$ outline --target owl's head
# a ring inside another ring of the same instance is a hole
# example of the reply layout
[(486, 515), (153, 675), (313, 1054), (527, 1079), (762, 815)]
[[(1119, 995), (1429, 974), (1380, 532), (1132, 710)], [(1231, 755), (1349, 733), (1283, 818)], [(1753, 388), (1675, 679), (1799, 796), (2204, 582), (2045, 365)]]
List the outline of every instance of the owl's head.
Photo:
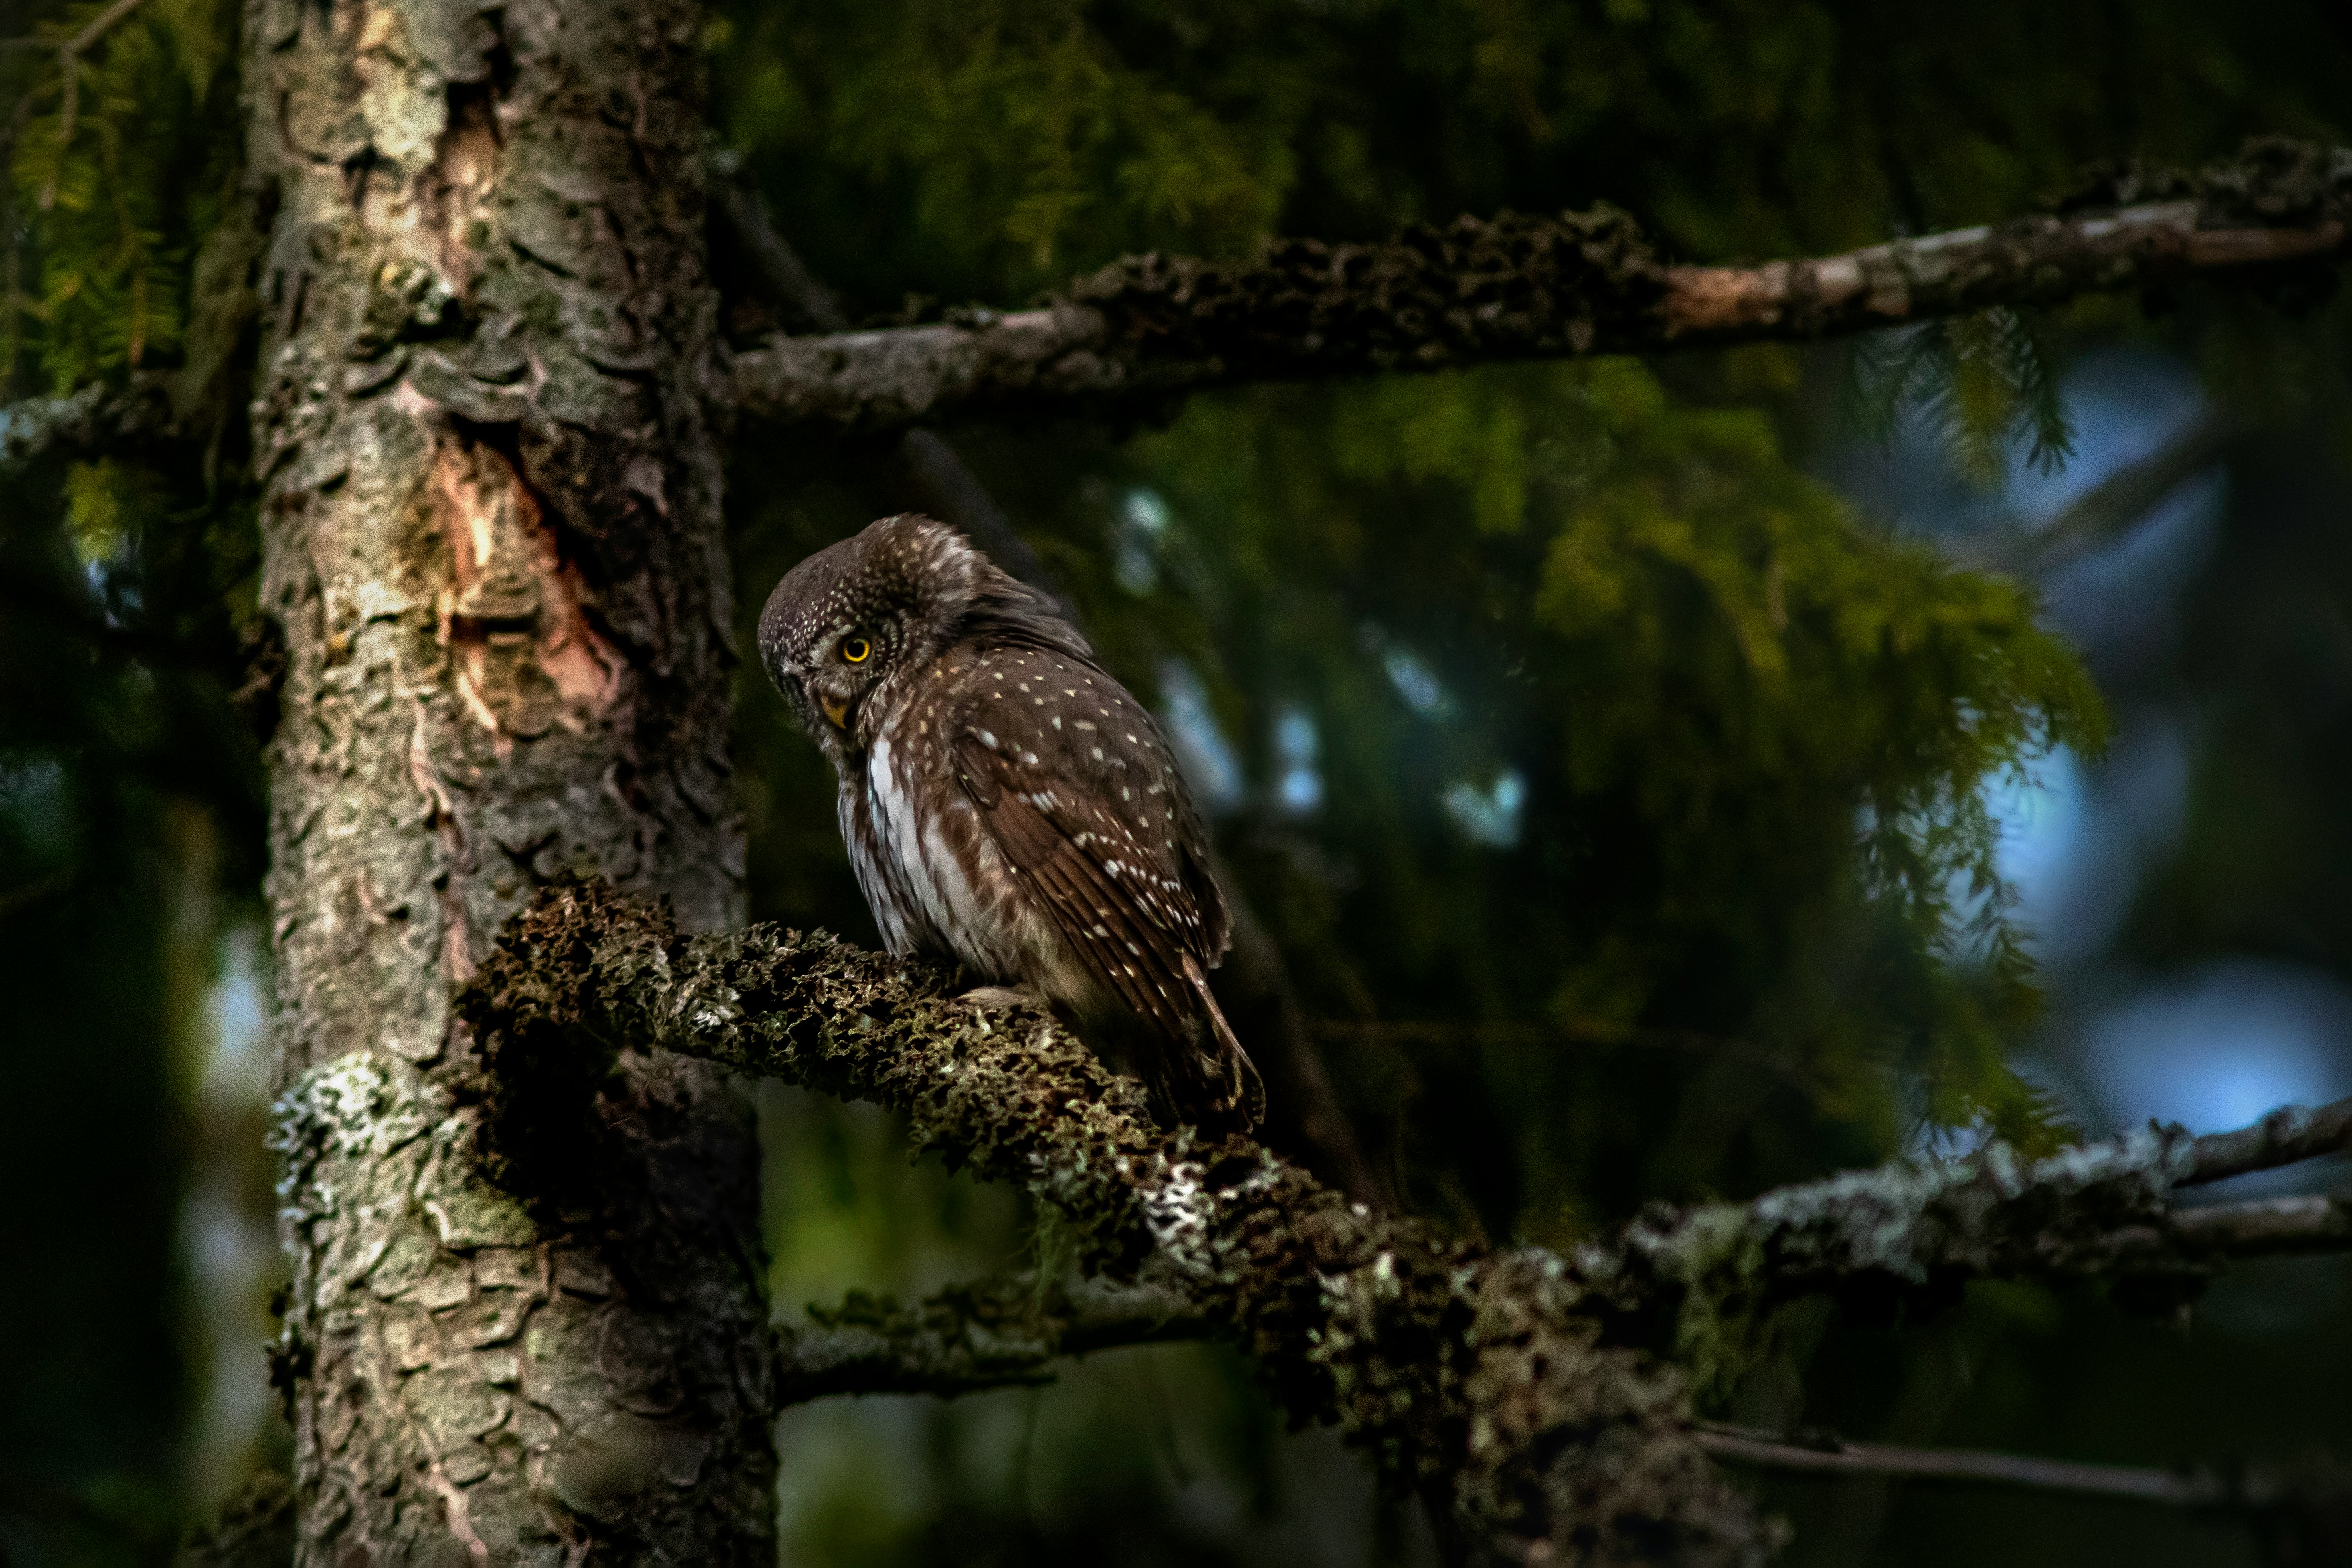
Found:
[(967, 637), (1050, 647), (1087, 657), (1087, 646), (1047, 600), (1004, 573), (949, 526), (918, 514), (902, 514), (877, 521), (856, 535), (809, 556), (788, 572), (771, 594), (761, 618), (757, 638), (763, 665), (809, 731), (836, 762), (863, 749), (870, 731), (861, 725), (877, 692), (903, 689), (903, 679)]

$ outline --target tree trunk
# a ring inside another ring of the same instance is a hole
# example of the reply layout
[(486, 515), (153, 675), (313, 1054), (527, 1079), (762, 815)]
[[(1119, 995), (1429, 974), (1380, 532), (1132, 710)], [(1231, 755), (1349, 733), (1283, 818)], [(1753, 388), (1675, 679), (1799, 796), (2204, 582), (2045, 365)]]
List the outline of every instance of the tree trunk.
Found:
[(253, 0), (245, 20), (250, 166), (274, 226), (257, 279), (264, 338), (253, 428), (265, 543), (263, 607), (283, 632), (288, 667), (272, 763), (271, 900), (278, 969), (282, 1223), (295, 1273), (278, 1362), (296, 1423), (301, 1563), (772, 1562), (772, 1352), (757, 1228), (757, 1149), (746, 1104), (709, 1068), (631, 1053), (523, 1141), (489, 1122), (478, 1064), (447, 1003), (504, 917), (560, 870), (594, 871), (671, 900), (688, 927), (740, 921), (741, 836), (726, 762), (729, 588), (719, 524), (719, 458), (700, 402), (716, 313), (703, 268), (698, 11), (677, 0), (558, 0), (490, 8), (461, 0)]

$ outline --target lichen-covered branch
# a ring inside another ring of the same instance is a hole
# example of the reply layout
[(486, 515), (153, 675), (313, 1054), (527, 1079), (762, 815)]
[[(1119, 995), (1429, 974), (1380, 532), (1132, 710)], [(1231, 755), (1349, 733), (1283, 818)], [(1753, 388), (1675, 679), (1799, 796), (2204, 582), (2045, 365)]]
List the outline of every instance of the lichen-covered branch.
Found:
[[(927, 1393), (950, 1396), (989, 1388), (1047, 1381), (1055, 1359), (1124, 1346), (1209, 1337), (1212, 1329), (1175, 1290), (1080, 1281), (1069, 1289), (1042, 1293), (1028, 1278), (952, 1286), (909, 1308), (856, 1292), (837, 1309), (809, 1308), (813, 1327), (788, 1335), (779, 1396), (785, 1404), (840, 1394)], [(2166, 1226), (2136, 1226), (2118, 1230), (2105, 1251), (2119, 1272), (2145, 1271), (2197, 1283), (2219, 1262), (2247, 1258), (2352, 1250), (2352, 1197), (2306, 1195), (2176, 1209)], [(1668, 1288), (1651, 1310), (1684, 1306), (1680, 1291)], [(1872, 1277), (1859, 1273), (1835, 1288), (1849, 1294)], [(2098, 1254), (2076, 1254), (2076, 1268)]]
[(1609, 1240), (1579, 1249), (1575, 1264), (1595, 1296), (1625, 1319), (1618, 1332), (1654, 1343), (1672, 1340), (1685, 1356), (1705, 1360), (1724, 1327), (1801, 1295), (1819, 1293), (1862, 1300), (1946, 1298), (1972, 1279), (2115, 1280), (2128, 1297), (2153, 1304), (2189, 1299), (2235, 1257), (2352, 1249), (2352, 1210), (2342, 1198), (2311, 1197), (2194, 1207), (2177, 1205), (2179, 1187), (2326, 1154), (2352, 1143), (2352, 1101), (2315, 1110), (2288, 1107), (2244, 1131), (2198, 1138), (2179, 1126), (2157, 1127), (2029, 1162), (1998, 1142), (1964, 1160), (1905, 1162), (1772, 1191), (1747, 1203), (1654, 1209)]
[[(1083, 1273), (1148, 1285), (1153, 1295), (1040, 1308), (1009, 1289), (950, 1291), (913, 1309), (856, 1300), (793, 1344), (809, 1383), (798, 1393), (947, 1391), (1034, 1379), (1052, 1354), (1181, 1333), (1213, 1333), (1248, 1349), (1292, 1416), (1338, 1423), (1394, 1478), (1446, 1495), (1469, 1531), (1519, 1561), (1736, 1563), (1760, 1550), (1766, 1529), (1707, 1469), (1691, 1429), (1684, 1372), (1716, 1373), (1746, 1321), (1798, 1294), (1935, 1296), (1971, 1278), (2108, 1277), (2181, 1299), (2236, 1256), (2352, 1246), (2352, 1209), (2326, 1197), (2175, 1208), (2174, 1189), (2214, 1169), (2326, 1152), (2352, 1135), (2335, 1110), (2276, 1118), (2262, 1154), (2245, 1136), (2201, 1141), (2175, 1126), (2028, 1161), (1996, 1144), (1962, 1162), (1903, 1162), (1728, 1204), (1657, 1212), (1572, 1256), (1483, 1250), (1351, 1204), (1263, 1149), (1237, 1137), (1210, 1147), (1150, 1124), (1139, 1086), (1110, 1073), (1057, 1024), (1023, 1008), (987, 1009), (948, 994), (940, 975), (780, 927), (681, 937), (661, 910), (593, 884), (564, 884), (517, 920), (459, 1005), (481, 1042), (492, 1135), (521, 1161), (604, 1070), (595, 1052), (646, 1044), (909, 1112), (917, 1142), (984, 1178), (1016, 1181), (1070, 1222)], [(1670, 1350), (1681, 1371), (1643, 1353)]]
[(1817, 338), (2002, 307), (2050, 306), (2085, 293), (2166, 288), (2198, 273), (2274, 279), (2340, 258), (2352, 216), (2352, 152), (2271, 140), (2193, 175), (2136, 169), (2095, 183), (2057, 213), (1881, 245), (1836, 256), (1739, 267), (1668, 266), (1631, 218), (1607, 208), (1554, 217), (1512, 215), (1407, 228), (1387, 243), (1334, 246), (1300, 238), (1272, 243), (1253, 264), (1227, 266), (1155, 254), (1130, 258), (1082, 279), (1045, 307), (1005, 313), (976, 309), (937, 324), (776, 339), (732, 362), (732, 397), (744, 411), (773, 421), (885, 429), (969, 412), (1144, 403), (1219, 384), (1454, 366), (1486, 362)]
[(583, 1047), (643, 1042), (908, 1112), (918, 1142), (985, 1178), (1016, 1181), (1067, 1220), (1082, 1272), (1150, 1281), (1181, 1296), (1193, 1317), (1255, 1356), (1277, 1400), (1297, 1419), (1338, 1423), (1394, 1479), (1447, 1499), (1466, 1532), (1505, 1562), (1722, 1563), (1756, 1561), (1770, 1533), (1692, 1441), (1680, 1375), (1635, 1352), (1602, 1343), (1561, 1260), (1541, 1253), (1487, 1254), (1352, 1204), (1244, 1139), (1206, 1147), (1151, 1125), (1139, 1085), (1113, 1075), (1053, 1021), (1018, 1007), (990, 1013), (947, 994), (939, 976), (815, 936), (761, 926), (721, 936), (680, 936), (660, 909), (590, 884), (556, 888), (512, 925), (458, 1005), (473, 1025), (490, 1080), (490, 1128), (530, 1158), (531, 1130), (567, 1119), (559, 1102), (594, 1079)]
[(2352, 1097), (2318, 1108), (2289, 1106), (2272, 1111), (2259, 1122), (2244, 1129), (2198, 1137), (2192, 1150), (2193, 1170), (2182, 1184), (2197, 1184), (2299, 1163), (2352, 1148)]
[(1033, 1276), (949, 1287), (911, 1306), (855, 1291), (836, 1309), (809, 1308), (808, 1325), (782, 1331), (777, 1394), (780, 1405), (838, 1394), (923, 1394), (943, 1396), (1052, 1380), (1055, 1361), (1103, 1349), (1203, 1339), (1212, 1329), (1180, 1291), (1146, 1283), (1118, 1284), (1091, 1279), (1042, 1290)]

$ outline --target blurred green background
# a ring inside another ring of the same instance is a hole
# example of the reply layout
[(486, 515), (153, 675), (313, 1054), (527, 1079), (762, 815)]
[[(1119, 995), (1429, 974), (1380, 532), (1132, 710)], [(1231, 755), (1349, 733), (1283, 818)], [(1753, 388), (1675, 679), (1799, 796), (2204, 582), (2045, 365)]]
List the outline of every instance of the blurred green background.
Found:
[[(1652, 1200), (1720, 1196), (2000, 1132), (2035, 1147), (2160, 1116), (2205, 1130), (2352, 1089), (2352, 576), (2346, 307), (2319, 280), (2261, 296), (2202, 288), (1845, 343), (1217, 393), (1131, 426), (1027, 420), (945, 432), (1081, 613), (1106, 661), (1171, 723), (1240, 892), (1279, 944), (1314, 1042), (1374, 1177), (1403, 1207), (1489, 1241), (1573, 1242)], [(1933, 19), (1874, 5), (1338, 0), (1334, 5), (819, 4), (712, 11), (713, 134), (855, 320), (913, 321), (967, 300), (1005, 306), (1130, 249), (1244, 258), (1265, 235), (1375, 238), (1409, 221), (1615, 203), (1678, 256), (1717, 261), (1821, 251), (2023, 213), (2102, 158), (2203, 162), (2263, 133), (2346, 143), (2352, 34), (2332, 7), (1985, 4)], [(0, 1558), (34, 1564), (149, 1561), (284, 1445), (260, 1357), (272, 1285), (258, 735), (271, 721), (235, 424), (211, 461), (39, 467), (0, 474), (0, 1035), (15, 1085), (1, 1145)], [(789, 1562), (1427, 1563), (1427, 1527), (1324, 1434), (1285, 1435), (1234, 1357), (1181, 1347), (1097, 1356), (1052, 1386), (961, 1400), (829, 1402), (785, 1415), (782, 1502)], [(1872, 1324), (1797, 1308), (1705, 1397), (1736, 1420), (2128, 1463), (2352, 1452), (2352, 1268), (2320, 1259), (2243, 1267), (2178, 1321), (2127, 1318), (2097, 1292), (1984, 1288), (1933, 1320)], [(0, 53), (0, 102), (26, 105), (9, 145), (5, 375), (11, 397), (218, 355), (184, 334), (195, 249), (235, 189), (235, 14), (210, 0), (153, 0), (95, 53), (69, 145), (37, 52)], [(889, 1117), (771, 1088), (761, 1098), (778, 1311), (860, 1288), (909, 1293), (1028, 1259), (1033, 1219), (1013, 1197), (909, 1163)], [(1804, 1563), (2258, 1563), (2247, 1531), (2114, 1504), (1876, 1483), (1769, 1481)], [(873, 937), (837, 840), (824, 766), (751, 667), (737, 693), (755, 915)], [(769, 584), (801, 555), (924, 497), (892, 443), (756, 439), (730, 473), (741, 644)], [(2188, 443), (2200, 454), (2155, 507), (2078, 536), (2067, 509), (2102, 478)], [(780, 318), (723, 234), (714, 257), (738, 342)], [(0, 32), (80, 26), (99, 7), (40, 3)], [(2341, 1161), (2259, 1188), (2345, 1182)]]

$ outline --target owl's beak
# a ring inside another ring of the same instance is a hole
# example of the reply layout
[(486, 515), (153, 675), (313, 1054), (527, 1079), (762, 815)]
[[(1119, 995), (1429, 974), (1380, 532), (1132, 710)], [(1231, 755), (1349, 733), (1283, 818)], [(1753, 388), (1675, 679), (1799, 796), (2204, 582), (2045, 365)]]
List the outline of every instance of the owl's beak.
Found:
[(820, 698), (820, 706), (827, 718), (836, 729), (846, 731), (849, 705), (846, 700), (829, 697)]

